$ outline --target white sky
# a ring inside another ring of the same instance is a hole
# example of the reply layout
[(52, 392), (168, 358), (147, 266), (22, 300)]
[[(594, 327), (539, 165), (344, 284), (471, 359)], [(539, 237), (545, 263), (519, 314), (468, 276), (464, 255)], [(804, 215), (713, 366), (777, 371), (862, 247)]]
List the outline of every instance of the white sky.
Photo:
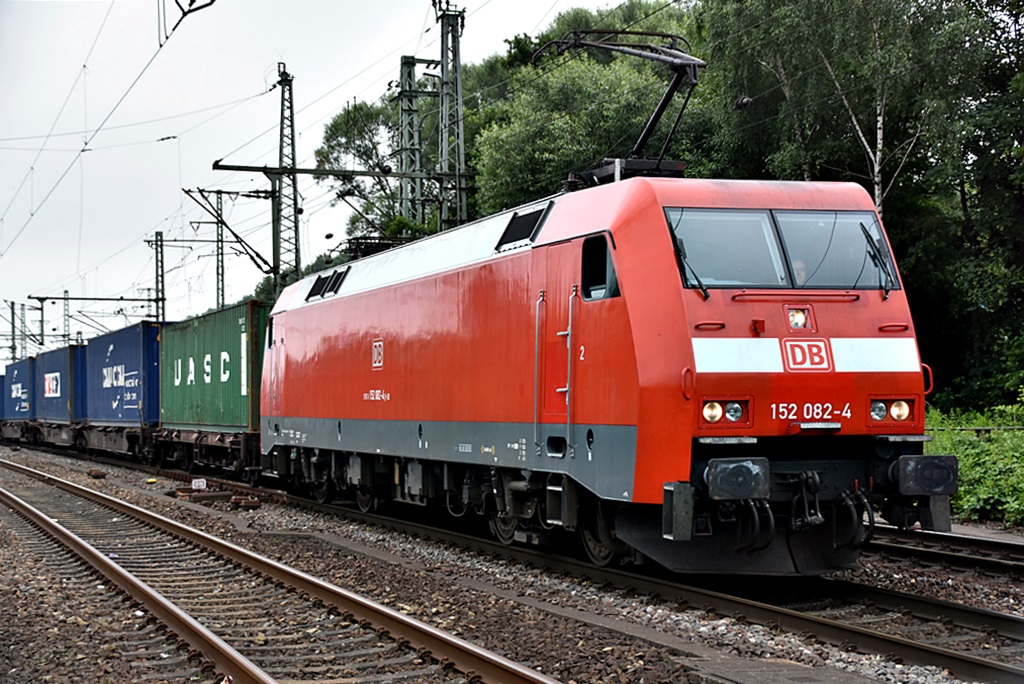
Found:
[[(0, 0), (0, 364), (10, 359), (10, 302), (36, 307), (34, 296), (106, 297), (150, 297), (155, 283), (154, 252), (146, 242), (163, 230), (165, 240), (214, 237), (209, 216), (181, 191), (183, 187), (245, 191), (270, 188), (263, 174), (212, 171), (212, 163), (277, 166), (281, 91), (266, 92), (277, 80), (280, 61), (293, 76), (297, 166), (315, 167), (312, 155), (330, 118), (352, 100), (376, 100), (398, 76), (401, 55), (439, 59), (439, 29), (430, 0), (222, 0), (185, 18), (159, 51), (157, 7), (164, 6), (171, 27), (181, 15), (174, 0)], [(616, 0), (462, 0), (467, 19), (461, 41), (463, 64), (476, 63), (507, 48), (502, 40), (524, 33), (536, 36), (562, 11), (579, 6), (602, 11)], [(216, 305), (214, 245), (197, 243), (190, 249), (166, 245), (167, 320), (180, 320)], [(300, 247), (304, 264), (336, 244), (344, 234), (346, 210), (329, 208), (330, 193), (310, 177), (298, 177), (302, 206)], [(113, 331), (140, 320), (148, 304), (71, 301), (72, 333), (99, 334), (84, 318)], [(271, 257), (270, 201), (242, 199), (224, 204), (227, 221), (270, 261)], [(226, 262), (226, 301), (230, 303), (250, 292), (262, 276), (246, 257), (230, 255)], [(46, 304), (46, 327), (51, 349), (64, 330), (62, 301)], [(29, 309), (30, 331), (38, 332), (40, 312)], [(111, 313), (122, 307), (134, 315), (129, 319)]]

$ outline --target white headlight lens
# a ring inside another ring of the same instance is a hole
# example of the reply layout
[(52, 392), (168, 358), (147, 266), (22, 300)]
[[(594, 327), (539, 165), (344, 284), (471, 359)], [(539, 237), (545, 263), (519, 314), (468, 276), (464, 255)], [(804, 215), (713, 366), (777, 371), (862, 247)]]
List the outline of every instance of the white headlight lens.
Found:
[(743, 408), (741, 404), (737, 402), (730, 402), (726, 404), (724, 413), (727, 420), (731, 422), (737, 422), (743, 417)]
[(791, 328), (796, 329), (802, 329), (806, 327), (809, 319), (809, 312), (805, 309), (789, 309), (788, 312), (789, 323)]
[(884, 402), (878, 401), (871, 402), (870, 411), (871, 418), (877, 421), (884, 420), (887, 414), (887, 409)]
[(890, 408), (889, 413), (894, 420), (899, 421), (906, 421), (910, 416), (910, 408), (907, 402), (901, 400), (893, 402)]
[(706, 421), (712, 423), (718, 422), (722, 418), (723, 412), (721, 405), (717, 402), (707, 402), (703, 408), (703, 415)]

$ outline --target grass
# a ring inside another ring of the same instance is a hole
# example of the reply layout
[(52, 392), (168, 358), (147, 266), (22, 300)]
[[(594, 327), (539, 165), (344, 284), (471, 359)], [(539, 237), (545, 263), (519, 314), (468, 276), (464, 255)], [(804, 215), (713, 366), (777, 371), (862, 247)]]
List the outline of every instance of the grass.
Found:
[(1024, 405), (995, 408), (984, 412), (968, 412), (945, 414), (930, 409), (927, 415), (928, 433), (935, 439), (926, 446), (926, 453), (943, 453), (957, 455), (959, 462), (959, 492), (952, 500), (953, 515), (961, 521), (992, 522), (1008, 527), (1024, 525), (1024, 417)]

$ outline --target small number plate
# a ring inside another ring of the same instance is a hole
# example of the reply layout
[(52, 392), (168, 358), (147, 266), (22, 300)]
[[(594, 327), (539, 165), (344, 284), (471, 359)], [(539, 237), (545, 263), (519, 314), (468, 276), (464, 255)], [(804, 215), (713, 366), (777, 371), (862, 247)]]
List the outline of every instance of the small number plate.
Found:
[(794, 403), (771, 403), (772, 420), (797, 421), (834, 421), (842, 419), (850, 419), (852, 415), (849, 401), (836, 403), (826, 402), (807, 402), (802, 404)]

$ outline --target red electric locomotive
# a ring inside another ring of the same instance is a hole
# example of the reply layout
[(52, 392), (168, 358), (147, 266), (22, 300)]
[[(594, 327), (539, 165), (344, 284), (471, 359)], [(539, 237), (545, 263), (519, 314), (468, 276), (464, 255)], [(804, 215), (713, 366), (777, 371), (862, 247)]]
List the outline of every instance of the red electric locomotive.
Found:
[(481, 513), (500, 540), (540, 542), (561, 530), (577, 530), (594, 562), (647, 557), (677, 571), (773, 574), (813, 573), (852, 566), (878, 512), (895, 525), (949, 529), (949, 496), (956, 488), (956, 458), (923, 455), (924, 379), (908, 304), (877, 213), (868, 194), (855, 184), (635, 178), (557, 196), (306, 278), (285, 289), (268, 322), (261, 400), (263, 468), (308, 485), (321, 498), (348, 489), (364, 509), (380, 499), (446, 506), (452, 514)]

